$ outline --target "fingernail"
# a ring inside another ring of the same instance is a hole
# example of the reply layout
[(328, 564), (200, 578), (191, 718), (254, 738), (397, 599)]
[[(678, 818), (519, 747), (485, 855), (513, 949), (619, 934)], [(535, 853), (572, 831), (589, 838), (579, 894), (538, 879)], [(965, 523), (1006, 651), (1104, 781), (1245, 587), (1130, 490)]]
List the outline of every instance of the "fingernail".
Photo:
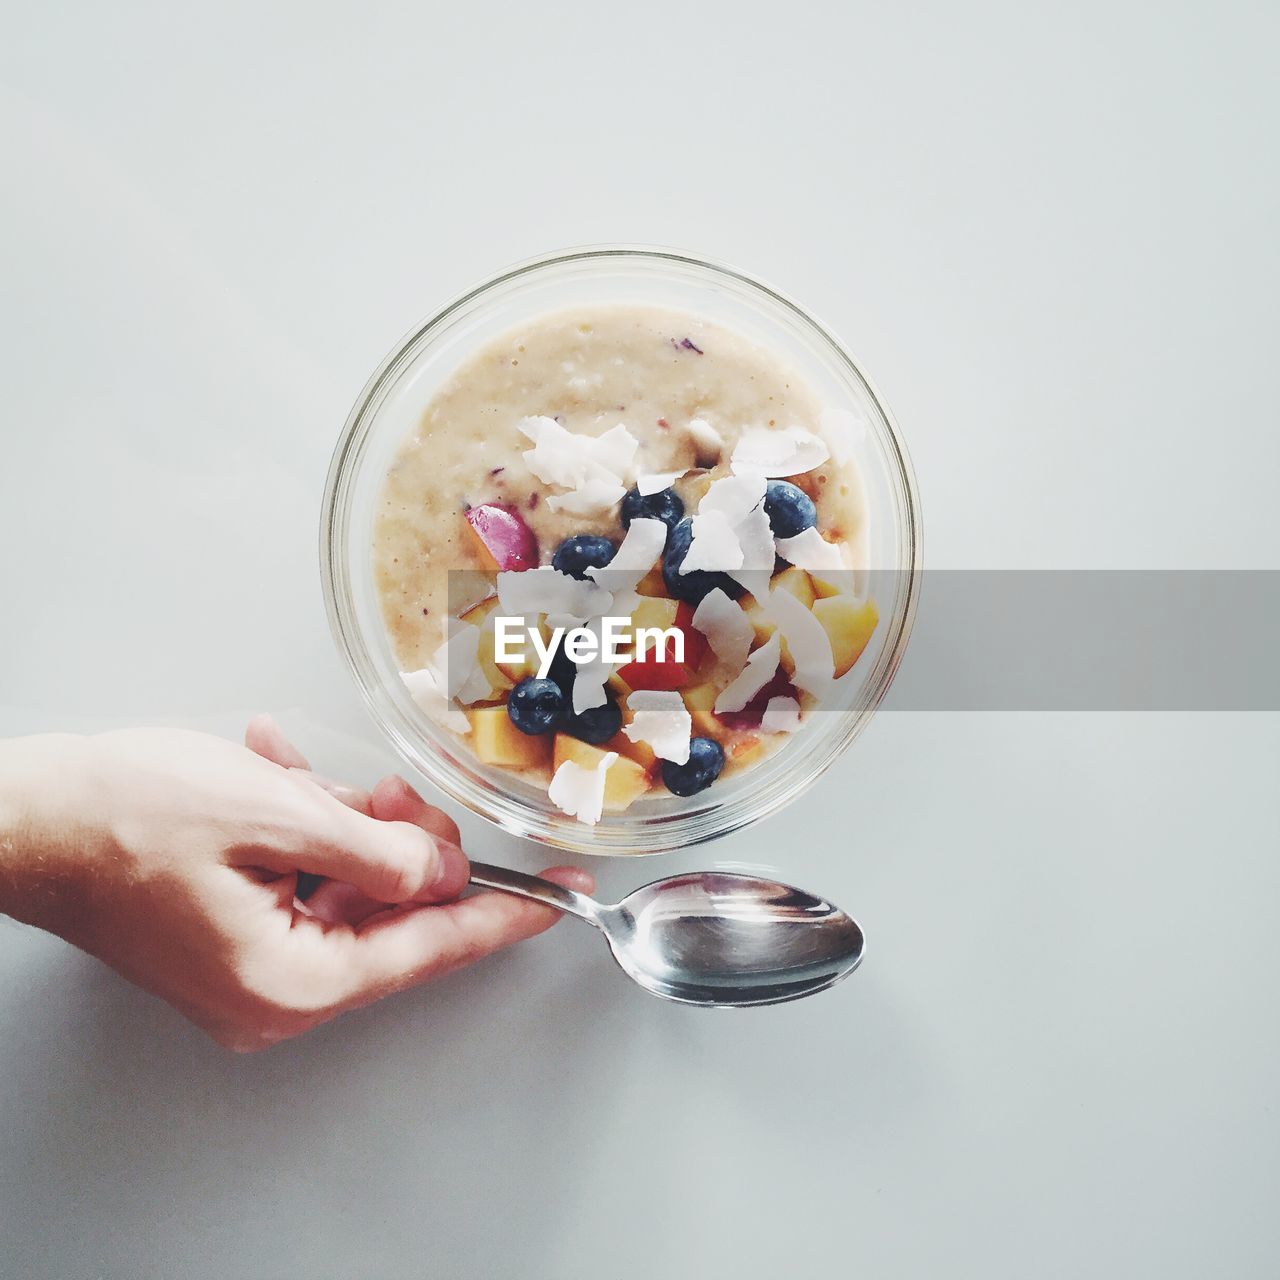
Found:
[(469, 862), (463, 850), (452, 842), (436, 837), (432, 837), (437, 854), (439, 865), (437, 874), (429, 890), (432, 895), (441, 898), (452, 898), (458, 896), (466, 886), (470, 877), (470, 869)]

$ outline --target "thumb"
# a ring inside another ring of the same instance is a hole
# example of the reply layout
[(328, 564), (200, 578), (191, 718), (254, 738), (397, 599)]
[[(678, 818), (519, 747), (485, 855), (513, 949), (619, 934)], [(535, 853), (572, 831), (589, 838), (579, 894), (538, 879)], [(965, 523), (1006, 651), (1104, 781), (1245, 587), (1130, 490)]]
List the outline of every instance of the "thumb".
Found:
[(304, 869), (350, 885), (376, 901), (388, 904), (408, 902), (439, 902), (454, 899), (469, 880), (470, 868), (464, 853), (456, 843), (408, 819), (389, 820), (366, 816), (332, 799), (334, 838), (308, 852)]
[(294, 774), (307, 796), (306, 819), (281, 839), (244, 845), (234, 861), (240, 865), (264, 868), (282, 875), (300, 871), (350, 884), (371, 900), (384, 904), (444, 901), (456, 896), (470, 875), (465, 856), (457, 845), (408, 821), (380, 821), (348, 807), (333, 796)]

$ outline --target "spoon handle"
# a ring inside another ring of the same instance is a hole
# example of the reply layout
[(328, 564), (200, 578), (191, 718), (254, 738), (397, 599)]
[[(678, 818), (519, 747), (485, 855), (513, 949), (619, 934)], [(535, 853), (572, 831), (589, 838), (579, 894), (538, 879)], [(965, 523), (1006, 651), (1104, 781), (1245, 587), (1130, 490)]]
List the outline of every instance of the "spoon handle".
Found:
[(544, 879), (518, 871), (472, 860), (470, 882), (475, 885), (508, 893), (548, 905), (600, 927), (600, 906), (594, 899)]

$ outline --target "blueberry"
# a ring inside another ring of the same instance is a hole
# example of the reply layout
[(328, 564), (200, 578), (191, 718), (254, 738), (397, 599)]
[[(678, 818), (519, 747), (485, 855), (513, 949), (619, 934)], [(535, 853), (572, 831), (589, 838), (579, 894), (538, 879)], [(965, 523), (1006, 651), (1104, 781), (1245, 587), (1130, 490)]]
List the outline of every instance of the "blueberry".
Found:
[(565, 695), (567, 705), (572, 691), (577, 669), (576, 665), (566, 653), (562, 644), (558, 644), (553, 654), (548, 673), (549, 678), (559, 686)]
[(572, 713), (570, 701), (563, 728), (566, 733), (590, 744), (599, 745), (614, 737), (621, 729), (622, 715), (617, 703), (610, 699), (601, 705), (576, 714)]
[(560, 543), (553, 555), (552, 564), (554, 569), (580, 580), (588, 580), (587, 569), (591, 567), (603, 567), (611, 561), (616, 551), (615, 545), (607, 538), (595, 535), (580, 534), (571, 536)]
[(685, 575), (678, 573), (692, 543), (692, 519), (685, 518), (669, 534), (662, 569), (665, 587), (674, 598), (696, 604), (718, 586), (732, 599), (737, 599), (743, 592), (742, 586), (724, 573), (697, 569)]
[(549, 679), (527, 678), (518, 683), (511, 692), (507, 704), (507, 711), (512, 724), (521, 732), (528, 735), (540, 735), (551, 731), (562, 719), (567, 703), (566, 694), (555, 681)]
[(664, 761), (661, 768), (663, 781), (670, 792), (683, 797), (691, 796), (709, 787), (720, 776), (725, 760), (724, 751), (717, 741), (702, 737), (693, 737), (690, 742), (690, 752), (688, 762), (682, 765), (669, 761)]
[(641, 495), (638, 489), (632, 489), (623, 498), (621, 504), (621, 522), (624, 529), (629, 528), (633, 519), (640, 518), (660, 519), (672, 531), (683, 517), (685, 510), (683, 501), (673, 489), (669, 488), (647, 496)]
[(804, 491), (789, 482), (781, 480), (770, 480), (767, 485), (764, 508), (776, 538), (791, 538), (816, 524), (817, 516), (815, 504)]

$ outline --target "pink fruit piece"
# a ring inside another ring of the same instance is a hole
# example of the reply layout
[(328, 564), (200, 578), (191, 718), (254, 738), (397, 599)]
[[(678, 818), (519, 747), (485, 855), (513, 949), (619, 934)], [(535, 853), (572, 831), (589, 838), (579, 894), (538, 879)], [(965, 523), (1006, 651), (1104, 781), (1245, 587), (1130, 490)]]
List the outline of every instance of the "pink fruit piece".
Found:
[(517, 511), (508, 504), (491, 503), (470, 507), (464, 513), (464, 517), (490, 569), (501, 571), (521, 571), (538, 567), (539, 551), (535, 535)]
[(759, 728), (769, 701), (772, 697), (787, 697), (798, 698), (798, 692), (784, 672), (779, 671), (740, 711), (717, 713), (717, 718), (729, 729), (740, 731), (754, 730)]

